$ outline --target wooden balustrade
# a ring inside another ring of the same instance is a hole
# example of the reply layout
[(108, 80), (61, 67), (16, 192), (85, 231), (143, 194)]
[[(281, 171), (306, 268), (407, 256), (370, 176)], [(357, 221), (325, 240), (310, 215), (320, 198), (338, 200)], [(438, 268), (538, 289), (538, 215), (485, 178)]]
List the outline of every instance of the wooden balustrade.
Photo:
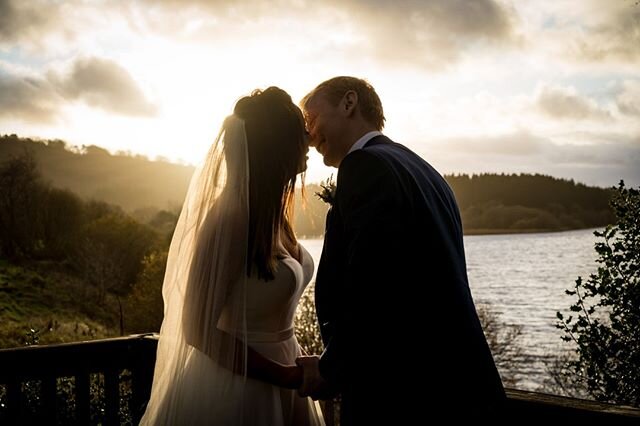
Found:
[[(150, 392), (157, 345), (157, 335), (150, 334), (75, 343), (7, 349), (0, 350), (0, 425), (27, 424), (137, 424), (144, 411)], [(543, 424), (551, 421), (555, 423), (589, 425), (595, 424), (618, 425), (640, 425), (640, 410), (633, 408), (525, 391), (507, 389), (508, 400), (505, 415), (509, 424), (526, 423)], [(327, 401), (323, 406), (327, 426), (337, 425), (339, 406)]]
[[(149, 397), (157, 345), (157, 338), (150, 335), (136, 335), (127, 337), (63, 344), (6, 349), (0, 350), (0, 387), (4, 388), (0, 400), (0, 424), (90, 424), (101, 423), (105, 424), (138, 423)], [(70, 388), (73, 392), (64, 392)]]

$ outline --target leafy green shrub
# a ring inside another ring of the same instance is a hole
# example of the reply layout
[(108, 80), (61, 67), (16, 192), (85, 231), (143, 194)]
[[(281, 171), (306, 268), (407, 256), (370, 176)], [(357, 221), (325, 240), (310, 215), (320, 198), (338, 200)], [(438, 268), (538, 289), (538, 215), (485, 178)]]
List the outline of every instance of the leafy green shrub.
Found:
[(586, 384), (589, 394), (597, 400), (640, 407), (640, 201), (640, 191), (636, 189), (627, 189), (621, 181), (610, 202), (616, 216), (616, 224), (607, 226), (605, 231), (593, 233), (604, 240), (594, 244), (599, 257), (596, 261), (600, 264), (597, 273), (591, 274), (586, 281), (578, 277), (573, 290), (566, 290), (567, 295), (576, 296), (576, 302), (569, 308), (571, 315), (566, 318), (561, 312), (557, 313), (558, 321), (557, 327), (564, 331), (563, 340), (575, 343), (576, 358), (567, 362), (567, 369)]

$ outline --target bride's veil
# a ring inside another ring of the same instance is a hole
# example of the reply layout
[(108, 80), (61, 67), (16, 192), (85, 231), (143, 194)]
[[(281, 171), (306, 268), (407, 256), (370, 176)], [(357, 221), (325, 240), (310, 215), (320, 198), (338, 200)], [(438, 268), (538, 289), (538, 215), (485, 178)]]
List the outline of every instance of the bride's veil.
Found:
[[(248, 230), (249, 224), (249, 176), (247, 142), (244, 121), (234, 114), (226, 119), (216, 140), (210, 149), (204, 162), (194, 174), (171, 242), (162, 290), (164, 302), (164, 319), (161, 327), (151, 397), (141, 424), (180, 424), (186, 419), (177, 417), (191, 403), (185, 399), (194, 395), (196, 383), (185, 383), (185, 373), (189, 371), (189, 377), (199, 377), (197, 368), (204, 368), (202, 358), (221, 366), (217, 386), (225, 396), (225, 386), (234, 389), (233, 395), (242, 395), (241, 389), (246, 379), (247, 346), (242, 337), (246, 332), (246, 299)], [(238, 416), (242, 416), (242, 401), (234, 401)], [(210, 394), (209, 404), (223, 403)]]

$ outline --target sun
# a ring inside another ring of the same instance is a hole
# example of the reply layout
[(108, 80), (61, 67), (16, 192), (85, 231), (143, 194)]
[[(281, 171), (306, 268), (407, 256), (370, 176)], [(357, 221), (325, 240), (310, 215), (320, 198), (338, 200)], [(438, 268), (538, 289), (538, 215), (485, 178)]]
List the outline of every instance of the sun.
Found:
[[(136, 54), (121, 58), (151, 99), (160, 106), (158, 116), (145, 120), (134, 140), (125, 141), (132, 151), (152, 154), (197, 165), (204, 157), (210, 145), (215, 139), (226, 116), (230, 115), (238, 99), (249, 94), (255, 89), (262, 89), (274, 85), (288, 91), (296, 104), (302, 96), (313, 87), (309, 75), (304, 68), (293, 66), (286, 44), (278, 43), (266, 39), (262, 42), (253, 41), (240, 46), (238, 42), (230, 43), (179, 45), (165, 40), (147, 41), (143, 49), (139, 49)], [(323, 163), (321, 157), (311, 148), (306, 177), (307, 182), (316, 182), (326, 178), (332, 172)]]

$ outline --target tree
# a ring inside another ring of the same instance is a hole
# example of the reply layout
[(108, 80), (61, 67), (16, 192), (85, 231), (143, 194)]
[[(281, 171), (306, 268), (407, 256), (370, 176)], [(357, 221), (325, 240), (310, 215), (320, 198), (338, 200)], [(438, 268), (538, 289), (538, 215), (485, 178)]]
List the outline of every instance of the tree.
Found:
[(79, 197), (70, 191), (65, 189), (50, 188), (47, 193), (45, 208), (42, 215), (42, 227), (44, 248), (43, 253), (47, 258), (62, 259), (71, 255), (73, 250), (79, 245), (80, 237), (80, 233), (84, 225), (83, 202)]
[(138, 223), (127, 216), (116, 212), (108, 214), (89, 223), (83, 233), (84, 238), (75, 256), (75, 263), (86, 281), (94, 286), (97, 291), (97, 300), (98, 304), (104, 304), (107, 291), (122, 296), (127, 295), (143, 268), (143, 258), (151, 252), (156, 241), (156, 233), (146, 226)]
[(597, 261), (600, 265), (597, 272), (593, 274), (585, 281), (579, 276), (575, 283), (574, 290), (565, 290), (568, 295), (575, 296), (577, 300), (569, 309), (573, 315), (566, 318), (561, 312), (557, 312), (558, 322), (556, 326), (564, 331), (562, 339), (575, 344), (576, 358), (567, 362), (566, 368), (586, 384), (588, 393), (597, 400), (640, 407), (640, 214), (640, 191), (636, 189), (627, 189), (621, 181), (610, 202), (616, 217), (616, 225), (610, 225), (602, 232), (593, 232), (596, 236), (603, 239), (594, 245), (599, 257)]
[(125, 305), (125, 328), (128, 333), (136, 333), (159, 332), (164, 313), (164, 307), (162, 295), (162, 288), (168, 253), (166, 250), (153, 252), (143, 259), (143, 269), (133, 287), (131, 294), (127, 297)]
[(5, 256), (11, 258), (29, 258), (36, 250), (42, 234), (41, 229), (43, 208), (45, 201), (47, 186), (43, 183), (34, 158), (30, 152), (25, 151), (22, 156), (14, 157), (3, 163), (0, 168), (0, 252)]

